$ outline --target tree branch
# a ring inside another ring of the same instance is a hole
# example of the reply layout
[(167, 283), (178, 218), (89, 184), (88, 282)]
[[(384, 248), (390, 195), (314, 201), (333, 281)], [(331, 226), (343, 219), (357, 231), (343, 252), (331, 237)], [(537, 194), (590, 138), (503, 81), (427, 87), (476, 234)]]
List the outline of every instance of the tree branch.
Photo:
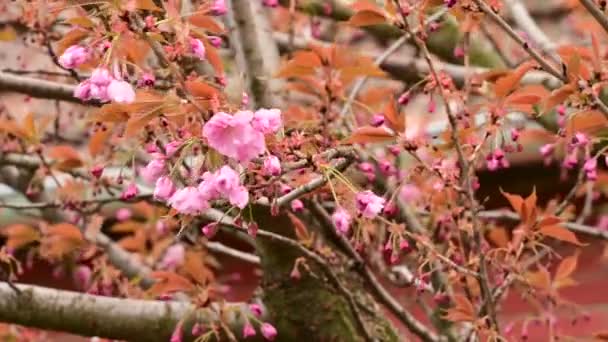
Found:
[(81, 100), (73, 96), (75, 88), (75, 86), (66, 84), (49, 81), (22, 76), (13, 75), (5, 72), (0, 72), (0, 87), (1, 91), (10, 91), (22, 93), (34, 97), (39, 98), (54, 99), (77, 103), (84, 103)]
[[(220, 319), (215, 311), (210, 309), (196, 309), (193, 305), (182, 302), (166, 302), (106, 297), (29, 285), (17, 284), (18, 293), (6, 283), (0, 283), (0, 321), (43, 329), (60, 331), (87, 336), (96, 336), (110, 339), (148, 341), (168, 341), (178, 322), (185, 319), (189, 321), (184, 324), (184, 328), (190, 327), (192, 322), (211, 323)], [(233, 331), (239, 331), (242, 321), (233, 314), (228, 319)], [(240, 309), (246, 310), (246, 304), (227, 304), (236, 311)], [(184, 329), (186, 337), (188, 330)]]

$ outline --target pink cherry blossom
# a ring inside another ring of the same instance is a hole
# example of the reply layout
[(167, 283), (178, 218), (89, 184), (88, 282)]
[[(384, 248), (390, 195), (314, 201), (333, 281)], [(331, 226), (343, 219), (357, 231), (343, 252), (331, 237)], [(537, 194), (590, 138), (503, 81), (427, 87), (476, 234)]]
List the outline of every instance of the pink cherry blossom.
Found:
[(216, 16), (220, 16), (226, 14), (227, 12), (227, 7), (225, 1), (226, 0), (214, 0), (211, 7), (211, 13)]
[(405, 202), (411, 202), (415, 201), (419, 199), (421, 195), (421, 193), (420, 189), (416, 186), (412, 184), (404, 184), (401, 188), (401, 190), (399, 194), (400, 195), (400, 199)]
[(166, 172), (166, 167), (165, 169), (166, 164), (164, 158), (155, 158), (150, 161), (146, 166), (140, 169), (140, 175), (144, 180), (146, 182), (151, 184), (153, 183)]
[(282, 124), (281, 111), (278, 109), (260, 109), (254, 113), (252, 124), (255, 129), (265, 134), (269, 134), (274, 133), (280, 128)]
[(256, 334), (256, 332), (252, 324), (248, 321), (247, 321), (243, 327), (243, 338), (246, 338), (257, 335)]
[(279, 176), (281, 173), (281, 166), (279, 158), (273, 155), (269, 155), (271, 156), (266, 157), (263, 164), (263, 168), (264, 174), (271, 176)]
[(209, 207), (208, 203), (205, 197), (200, 193), (196, 187), (189, 186), (176, 191), (169, 199), (167, 203), (173, 208), (179, 212), (183, 214), (193, 215), (201, 212)]
[(169, 270), (173, 270), (183, 264), (185, 257), (185, 249), (183, 244), (178, 243), (168, 247), (159, 265), (161, 269)]
[(130, 103), (134, 102), (135, 98), (135, 92), (131, 84), (125, 81), (117, 80), (112, 80), (107, 88), (107, 95), (109, 99), (115, 102), (120, 103)]
[(204, 60), (206, 57), (206, 52), (205, 47), (203, 43), (200, 39), (191, 38), (190, 41), (190, 47), (192, 51), (200, 60)]
[(206, 172), (203, 176), (203, 180), (199, 185), (198, 190), (206, 199), (211, 200), (222, 197), (227, 198), (231, 204), (242, 209), (246, 206), (249, 200), (249, 194), (247, 190), (240, 182), (239, 174), (229, 166), (224, 166), (214, 173)]
[(98, 68), (92, 71), (91, 77), (84, 82), (89, 82), (89, 86), (90, 98), (98, 100), (102, 102), (106, 102), (110, 100), (108, 93), (108, 88), (113, 79), (108, 70), (103, 68)]
[(373, 219), (381, 212), (383, 208), (385, 203), (385, 199), (376, 195), (370, 190), (367, 190), (362, 192), (357, 193), (356, 198), (356, 202), (357, 208), (365, 218)]
[(167, 157), (171, 157), (178, 151), (182, 144), (182, 142), (180, 141), (175, 140), (168, 143), (164, 146), (165, 150), (165, 153)]
[(341, 234), (345, 234), (349, 231), (351, 223), (352, 218), (350, 214), (344, 209), (340, 207), (340, 208), (336, 209), (332, 216), (332, 220), (335, 226), (337, 231)]
[(176, 189), (174, 183), (170, 177), (166, 176), (160, 176), (156, 181), (153, 196), (156, 200), (167, 201), (174, 193)]
[(91, 91), (91, 83), (87, 80), (77, 85), (75, 89), (73, 95), (77, 98), (82, 100), (83, 101), (87, 101), (91, 99), (92, 98)]
[(275, 327), (269, 323), (265, 323), (267, 322), (261, 324), (260, 330), (262, 334), (266, 340), (272, 341), (276, 338), (277, 334), (277, 331)]
[(223, 155), (233, 158), (241, 162), (246, 162), (256, 157), (265, 151), (265, 142), (263, 134), (253, 128), (251, 124), (253, 113), (249, 111), (240, 111), (232, 115), (222, 112), (217, 113), (207, 122), (203, 128), (203, 135), (208, 141), (209, 145)]
[(73, 69), (84, 63), (88, 60), (89, 56), (88, 50), (82, 46), (76, 45), (72, 45), (64, 51), (64, 52), (58, 59), (59, 64), (63, 67), (67, 69)]

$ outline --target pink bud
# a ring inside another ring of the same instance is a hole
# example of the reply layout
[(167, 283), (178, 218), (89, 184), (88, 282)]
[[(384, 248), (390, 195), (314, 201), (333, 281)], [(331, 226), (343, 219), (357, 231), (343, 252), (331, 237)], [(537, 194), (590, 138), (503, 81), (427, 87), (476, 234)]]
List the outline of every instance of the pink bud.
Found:
[(295, 212), (300, 212), (304, 209), (304, 205), (302, 201), (298, 199), (294, 199), (296, 200), (291, 201), (291, 209)]
[(247, 230), (248, 234), (254, 238), (257, 236), (258, 228), (258, 227), (257, 223), (253, 222), (252, 222), (247, 226)]
[(409, 91), (405, 92), (398, 98), (398, 103), (401, 105), (406, 105), (408, 104), (410, 99), (410, 95)]
[(216, 233), (219, 227), (218, 223), (214, 222), (213, 222), (204, 226), (201, 230), (204, 235), (209, 239), (213, 237)]
[(121, 208), (117, 210), (116, 215), (116, 219), (119, 221), (124, 221), (128, 220), (132, 217), (132, 213), (130, 209), (126, 208)]
[(376, 114), (372, 117), (371, 124), (372, 126), (377, 127), (382, 126), (385, 122), (385, 118), (383, 114)]
[(455, 58), (463, 58), (465, 54), (463, 47), (459, 46), (458, 46), (454, 48), (453, 54)]
[(104, 166), (102, 165), (95, 165), (97, 166), (93, 166), (90, 171), (93, 176), (98, 179), (100, 178), (104, 170)]
[(275, 327), (269, 323), (264, 322), (266, 323), (262, 323), (260, 330), (262, 334), (266, 340), (272, 341), (276, 338), (277, 334), (277, 331)]
[(511, 139), (514, 141), (518, 141), (519, 138), (521, 133), (520, 132), (519, 130), (514, 128), (514, 129), (511, 130)]
[(278, 0), (263, 0), (263, 5), (269, 7), (277, 7), (279, 4)]
[(223, 15), (227, 13), (227, 7), (225, 3), (225, 0), (213, 0), (213, 2), (211, 8), (211, 14), (215, 16), (219, 16)]
[(544, 157), (548, 157), (553, 153), (555, 146), (554, 144), (545, 144), (540, 148), (540, 152)]
[(155, 84), (155, 75), (152, 73), (147, 72), (142, 74), (140, 79), (138, 81), (138, 86), (141, 87), (153, 87)]
[(162, 176), (156, 181), (153, 195), (154, 199), (162, 201), (166, 201), (176, 192), (176, 188), (171, 178), (167, 176)]
[(281, 173), (281, 166), (279, 158), (273, 155), (269, 155), (271, 156), (266, 157), (263, 163), (263, 171), (265, 175), (272, 176), (279, 176)]
[(243, 327), (243, 338), (246, 338), (257, 335), (256, 334), (256, 332), (252, 324), (248, 321), (247, 321)]
[(208, 39), (211, 45), (215, 47), (216, 48), (220, 48), (223, 42), (221, 37), (215, 36), (209, 36)]
[(564, 116), (566, 113), (566, 107), (562, 104), (560, 104), (557, 108), (557, 112), (560, 116)]
[(168, 143), (164, 146), (166, 155), (167, 157), (171, 157), (178, 151), (182, 144), (182, 142), (180, 141), (175, 140)]
[(134, 198), (138, 194), (138, 190), (136, 184), (134, 183), (130, 183), (127, 187), (122, 193), (121, 195), (121, 199), (126, 200), (130, 200)]
[(254, 304), (250, 304), (249, 307), (250, 311), (252, 312), (254, 316), (259, 317), (261, 317), (262, 313), (262, 308), (259, 304), (253, 303)]
[(176, 326), (171, 336), (170, 341), (171, 342), (182, 342), (183, 336), (183, 330), (182, 332), (183, 323), (181, 320)]

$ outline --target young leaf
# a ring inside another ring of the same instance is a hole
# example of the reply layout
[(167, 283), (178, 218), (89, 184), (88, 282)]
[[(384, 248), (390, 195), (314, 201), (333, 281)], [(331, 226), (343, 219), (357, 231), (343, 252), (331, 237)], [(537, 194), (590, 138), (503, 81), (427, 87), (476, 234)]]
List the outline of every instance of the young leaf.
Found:
[(144, 10), (155, 11), (160, 12), (158, 11), (163, 11), (163, 9), (155, 5), (154, 1), (152, 0), (136, 0), (135, 3), (135, 7), (138, 9)]
[(6, 238), (6, 242), (5, 245), (11, 250), (16, 250), (32, 242), (39, 240), (40, 236), (39, 232), (34, 228), (28, 225), (24, 224), (13, 224), (3, 228), (0, 232), (0, 234)]
[(540, 233), (546, 236), (556, 239), (574, 244), (580, 246), (586, 245), (579, 241), (574, 233), (560, 225), (551, 225), (549, 226), (544, 226), (539, 229)]
[(348, 24), (355, 27), (362, 27), (380, 24), (385, 23), (387, 20), (381, 12), (373, 10), (363, 10), (356, 13), (349, 19)]
[(575, 254), (563, 259), (560, 263), (558, 267), (554, 278), (556, 282), (567, 278), (574, 272), (577, 267), (578, 259), (580, 252), (576, 250)]
[(362, 144), (367, 143), (372, 143), (385, 142), (390, 141), (395, 139), (395, 135), (387, 130), (381, 127), (364, 126), (357, 129), (345, 142), (347, 144), (351, 144), (358, 143)]
[(518, 195), (507, 193), (500, 189), (500, 191), (504, 197), (508, 200), (514, 211), (519, 214), (521, 219), (522, 213), (524, 200), (523, 199), (520, 195)]

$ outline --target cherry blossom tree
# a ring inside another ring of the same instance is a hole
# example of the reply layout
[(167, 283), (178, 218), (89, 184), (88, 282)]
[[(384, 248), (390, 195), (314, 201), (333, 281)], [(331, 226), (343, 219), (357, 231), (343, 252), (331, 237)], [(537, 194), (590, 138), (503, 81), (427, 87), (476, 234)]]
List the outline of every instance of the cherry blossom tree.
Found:
[[(543, 325), (550, 341), (564, 334), (558, 322), (590, 316), (584, 309), (562, 296), (562, 289), (573, 286), (580, 253), (608, 238), (608, 221), (601, 217), (607, 187), (604, 133), (608, 123), (608, 98), (605, 91), (608, 20), (605, 1), (583, 0), (546, 1), (543, 5), (517, 0), (124, 0), (24, 0), (0, 3), (0, 40), (7, 53), (0, 76), (0, 170), (2, 223), (0, 306), (3, 339), (43, 340), (49, 330), (105, 339), (156, 341), (266, 340), (271, 341), (497, 341), (526, 338), (531, 321)], [(259, 288), (244, 301), (233, 301), (222, 263), (228, 257), (259, 271)], [(23, 282), (23, 275), (50, 267), (55, 277), (70, 282), (70, 290)], [(531, 308), (523, 318), (508, 317), (502, 313), (509, 293), (522, 295)], [(541, 178), (503, 177), (499, 187), (490, 179), (530, 164)], [(547, 32), (546, 20), (566, 33)], [(585, 331), (586, 337), (606, 337), (605, 332)], [(407, 301), (397, 289), (409, 288)]]

